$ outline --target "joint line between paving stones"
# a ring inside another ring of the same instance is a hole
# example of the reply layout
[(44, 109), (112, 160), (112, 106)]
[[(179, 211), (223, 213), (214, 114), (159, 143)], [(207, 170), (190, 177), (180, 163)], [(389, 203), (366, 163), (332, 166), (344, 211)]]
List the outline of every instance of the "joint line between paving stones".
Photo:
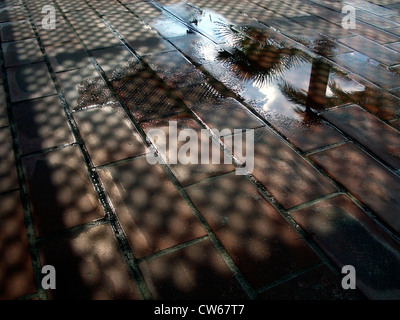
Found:
[[(98, 198), (105, 212), (105, 216), (109, 221), (114, 234), (122, 254), (126, 262), (128, 269), (134, 280), (143, 298), (148, 299), (151, 297), (150, 292), (144, 282), (143, 277), (137, 265), (134, 257), (127, 242), (126, 236), (125, 236), (119, 223), (115, 218), (115, 214), (107, 195), (105, 192), (100, 180), (97, 172), (95, 169), (90, 156), (87, 150), (71, 111), (68, 105), (57, 81), (55, 74), (37, 31), (36, 26), (26, 5), (25, 0), (23, 0), (23, 4), (27, 10), (31, 24), (40, 48), (42, 52), (52, 80), (62, 104), (64, 112), (65, 113), (72, 132), (78, 144), (80, 151), (83, 156), (86, 167), (91, 181), (98, 196)], [(68, 21), (63, 12), (59, 7), (57, 3), (53, 0), (54, 5), (58, 8), (66, 21)]]
[(37, 238), (37, 244), (39, 244), (43, 242), (66, 236), (79, 232), (84, 231), (93, 227), (102, 225), (110, 223), (108, 219), (105, 217), (95, 220), (82, 224), (78, 225), (65, 229), (52, 233), (41, 236)]
[(156, 252), (137, 259), (139, 264), (140, 263), (144, 261), (148, 261), (165, 255), (170, 254), (179, 250), (185, 248), (203, 241), (209, 239), (209, 235), (205, 235), (200, 237), (178, 244), (173, 246)]
[(273, 281), (267, 285), (262, 287), (257, 290), (257, 293), (260, 294), (265, 292), (274, 287), (276, 287), (285, 283), (289, 281), (307, 273), (313, 271), (322, 266), (327, 265), (323, 262), (321, 262), (306, 268), (304, 268), (296, 272), (289, 274), (286, 275), (277, 280)]
[(78, 143), (77, 142), (74, 142), (70, 143), (58, 146), (47, 148), (46, 148), (21, 155), (21, 157), (25, 159), (31, 157), (41, 154), (50, 152), (63, 149), (68, 147), (78, 145)]

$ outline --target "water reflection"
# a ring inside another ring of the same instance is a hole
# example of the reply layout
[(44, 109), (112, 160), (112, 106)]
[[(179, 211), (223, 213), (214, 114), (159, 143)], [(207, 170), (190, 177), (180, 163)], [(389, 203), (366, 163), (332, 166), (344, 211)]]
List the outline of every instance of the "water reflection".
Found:
[[(241, 82), (243, 89), (239, 90), (239, 94), (252, 105), (266, 112), (274, 112), (297, 118), (295, 114), (304, 113), (308, 117), (314, 112), (351, 101), (348, 96), (366, 88), (352, 80), (342, 73), (335, 69), (317, 55), (313, 56), (274, 37), (269, 37), (263, 31), (251, 26), (241, 26), (240, 32), (227, 25), (222, 33), (226, 38), (228, 43), (233, 44), (232, 48), (219, 54), (217, 60)], [(315, 39), (314, 51), (324, 57), (335, 48), (335, 44), (326, 39)], [(259, 42), (252, 39), (263, 39), (265, 42)]]

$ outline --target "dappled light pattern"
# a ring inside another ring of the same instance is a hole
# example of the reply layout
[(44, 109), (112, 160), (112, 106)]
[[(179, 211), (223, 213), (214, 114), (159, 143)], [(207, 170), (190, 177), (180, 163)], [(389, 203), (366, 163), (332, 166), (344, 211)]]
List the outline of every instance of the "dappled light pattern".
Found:
[(2, 44), (3, 54), (4, 54), (5, 66), (8, 67), (16, 66), (29, 63), (39, 62), (44, 60), (36, 39), (28, 39), (24, 40), (10, 42), (6, 42)]
[(7, 68), (7, 75), (9, 84), (10, 96), (11, 102), (15, 102), (27, 100), (56, 94), (57, 92), (51, 82), (51, 79), (46, 67), (45, 63), (41, 62), (39, 63), (17, 66), (18, 67)]
[[(229, 162), (225, 160), (227, 156), (218, 143), (212, 138), (210, 133), (202, 133), (202, 126), (186, 114), (165, 119), (150, 121), (143, 124), (143, 130), (147, 133), (151, 130), (159, 130), (164, 133), (159, 137), (155, 136), (153, 143), (159, 154), (169, 166), (174, 174), (182, 185), (188, 185), (209, 177), (217, 176), (234, 170), (235, 168), (232, 163), (232, 158)], [(177, 130), (177, 135), (183, 138), (177, 142), (177, 148), (172, 147), (174, 130), (170, 130), (171, 122), (176, 122)], [(180, 162), (184, 157), (187, 161), (187, 163)], [(203, 154), (206, 154), (203, 160)], [(182, 154), (182, 150), (186, 152)]]
[(48, 241), (39, 244), (40, 257), (43, 261), (43, 265), (50, 265), (54, 266), (57, 272), (57, 278), (56, 289), (47, 289), (48, 293), (49, 299), (66, 300), (117, 300), (141, 299), (140, 294), (133, 281), (123, 258), (120, 252), (113, 233), (109, 225), (97, 226)]
[(395, 169), (400, 169), (400, 136), (399, 132), (370, 114), (368, 112), (356, 105), (352, 105), (348, 107), (334, 110), (324, 113), (324, 117), (337, 126), (337, 127), (350, 135), (381, 158)]
[(102, 218), (104, 214), (96, 194), (90, 183), (89, 177), (84, 164), (83, 159), (75, 145), (54, 151), (29, 157), (24, 159), (23, 163), (28, 191), (30, 195), (30, 201), (35, 230), (39, 236), (57, 232), (97, 219)]
[(205, 82), (205, 78), (203, 74), (198, 70), (177, 51), (172, 51), (174, 52), (169, 52), (150, 56), (145, 59), (152, 69), (166, 82), (169, 87), (175, 88), (187, 86), (201, 83)]
[(318, 262), (318, 258), (306, 244), (301, 237), (261, 195), (252, 184), (243, 177), (232, 174), (185, 188), (191, 199), (199, 209), (228, 252), (253, 287), (261, 287), (266, 285), (270, 282), (285, 275)]
[(263, 128), (255, 130), (255, 145), (254, 149), (255, 157), (255, 168), (253, 174), (266, 188), (285, 208), (289, 208), (307, 201), (312, 200), (335, 191), (335, 187), (325, 178), (309, 164), (296, 153), (268, 128)]
[(90, 62), (88, 57), (84, 50), (83, 46), (75, 38), (71, 40), (73, 41), (52, 44), (48, 46), (45, 44), (45, 49), (52, 67), (55, 72), (60, 72), (89, 66)]
[(137, 258), (143, 257), (178, 244), (206, 235), (205, 231), (196, 219), (187, 204), (159, 166), (150, 165), (145, 158), (139, 158), (129, 162), (105, 168), (100, 171), (100, 175), (113, 204), (117, 211), (118, 217), (127, 236), (134, 253)]
[(28, 244), (22, 206), (20, 202), (19, 192), (16, 191), (5, 195), (0, 195), (1, 206), (0, 211), (0, 257), (1, 261), (0, 268), (0, 299), (15, 299), (21, 296), (32, 294), (36, 291), (30, 254)]
[(23, 154), (28, 154), (33, 152), (74, 142), (74, 137), (73, 137), (66, 118), (64, 114), (59, 100), (57, 96), (51, 96), (45, 98), (15, 103), (12, 108), (17, 129), (20, 149)]
[(97, 73), (93, 67), (88, 68), (76, 69), (69, 71), (57, 73), (57, 78), (60, 83), (61, 89), (70, 108), (76, 110), (84, 109), (92, 107), (105, 105), (116, 102), (105, 82)]
[(28, 20), (23, 20), (25, 21), (18, 21), (14, 22), (4, 23), (0, 26), (1, 37), (1, 41), (3, 42), (14, 41), (22, 40), (35, 37), (31, 26)]
[(333, 176), (355, 196), (362, 202), (366, 204), (382, 219), (393, 229), (398, 232), (400, 231), (400, 223), (398, 218), (400, 202), (398, 196), (400, 189), (400, 180), (397, 175), (385, 169), (382, 165), (353, 144), (347, 143), (336, 148), (321, 152), (311, 156), (329, 175)]
[[(179, 90), (178, 94), (184, 101), (195, 113), (200, 119), (205, 122), (210, 129), (216, 129), (220, 131), (224, 129), (229, 129), (232, 133), (237, 130), (253, 129), (264, 125), (263, 122), (258, 119), (253, 115), (241, 104), (236, 100), (234, 98), (225, 96), (214, 88), (207, 84), (200, 85), (192, 86)], [(231, 115), (230, 117), (226, 117), (227, 113)]]
[[(394, 271), (400, 268), (400, 245), (379, 228), (348, 198), (342, 195), (304, 209), (296, 211), (292, 214), (303, 228), (304, 227), (339, 266), (343, 266), (349, 264), (354, 266), (357, 271), (357, 284), (371, 299), (398, 299), (400, 295), (400, 278), (398, 273)], [(387, 270), (394, 270), (388, 273)]]
[(97, 166), (145, 153), (146, 149), (144, 143), (135, 129), (124, 111), (118, 104), (114, 106), (106, 106), (99, 108), (93, 108), (83, 111), (74, 113), (74, 116), (80, 128), (83, 139), (92, 158), (93, 163)]
[(0, 192), (4, 192), (18, 188), (18, 183), (17, 170), (15, 165), (15, 161), (13, 152), (12, 139), (10, 132), (8, 128), (0, 129), (0, 178), (1, 182), (0, 187)]
[(183, 111), (184, 108), (170, 91), (164, 87), (162, 83), (155, 78), (151, 71), (140, 65), (136, 65), (131, 69), (123, 70), (123, 73), (113, 77), (111, 84), (118, 95), (129, 109), (137, 121), (141, 121), (146, 119), (157, 118), (161, 116), (166, 116)]
[(206, 297), (217, 300), (238, 299), (246, 299), (246, 295), (235, 280), (234, 276), (208, 239), (163, 256), (144, 261), (140, 263), (140, 268), (152, 294), (154, 299), (163, 300), (200, 300)]

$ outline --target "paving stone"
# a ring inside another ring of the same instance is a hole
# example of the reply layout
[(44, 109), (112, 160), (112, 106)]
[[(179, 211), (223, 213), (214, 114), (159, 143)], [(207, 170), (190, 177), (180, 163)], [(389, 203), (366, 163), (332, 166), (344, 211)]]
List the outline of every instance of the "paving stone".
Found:
[(139, 60), (133, 55), (127, 47), (123, 46), (116, 46), (110, 48), (100, 49), (91, 51), (91, 53), (95, 58), (97, 62), (110, 80), (114, 78), (116, 74), (120, 74), (125, 73), (127, 69), (132, 68), (135, 64), (139, 64)]
[(72, 2), (62, 2), (60, 3), (60, 7), (62, 10), (63, 11), (67, 13), (72, 12), (84, 10), (88, 10), (89, 8), (86, 2), (82, 0), (76, 1), (78, 0), (76, 0)]
[(206, 235), (205, 231), (195, 217), (187, 204), (174, 186), (169, 180), (159, 165), (151, 165), (144, 156), (126, 163), (104, 168), (99, 173), (115, 209), (119, 220), (137, 259), (190, 240)]
[(395, 42), (397, 43), (393, 43), (386, 45), (386, 46), (392, 49), (398, 51), (396, 52), (400, 52), (400, 42)]
[[(221, 131), (224, 129), (228, 129), (233, 133), (235, 129), (240, 130), (259, 128), (265, 124), (253, 115), (248, 109), (236, 100), (230, 97), (222, 97), (217, 95), (213, 96), (209, 91), (209, 85), (200, 85), (181, 89), (179, 94), (184, 101), (195, 113), (203, 121), (212, 129), (215, 129)], [(232, 115), (229, 117), (225, 116), (228, 114)]]
[(17, 7), (21, 4), (20, 2), (22, 1), (18, 0), (5, 0), (0, 4), (0, 8), (11, 7)]
[(388, 33), (392, 30), (390, 29), (386, 31), (382, 30), (363, 22), (359, 21), (357, 21), (356, 26), (356, 30), (352, 30), (354, 32), (369, 39), (377, 42), (381, 44), (384, 44), (393, 42), (398, 41), (398, 37), (390, 33)]
[(0, 22), (16, 21), (25, 20), (29, 17), (28, 16), (26, 10), (20, 7), (14, 6), (16, 7), (11, 7), (1, 8), (0, 11)]
[(50, 152), (29, 157), (23, 159), (23, 164), (34, 225), (37, 235), (40, 236), (64, 230), (103, 217), (104, 213), (101, 206), (90, 179), (81, 154), (77, 146), (71, 146), (65, 148)]
[(133, 3), (127, 3), (126, 5), (129, 10), (133, 11), (135, 15), (139, 16), (139, 17), (147, 22), (157, 19), (161, 18), (165, 14), (162, 9), (157, 8), (156, 6), (149, 2), (141, 1), (129, 1)]
[(389, 18), (387, 19), (384, 17), (376, 16), (378, 15), (362, 10), (357, 10), (356, 13), (356, 18), (357, 20), (361, 20), (368, 23), (380, 28), (385, 29), (393, 28), (399, 26), (399, 24), (393, 21)]
[(117, 15), (110, 13), (106, 13), (103, 18), (115, 29), (124, 36), (129, 34), (131, 32), (145, 32), (145, 26), (136, 16), (129, 12), (122, 12)]
[(388, 32), (392, 33), (398, 36), (400, 36), (400, 27), (396, 27), (396, 28), (387, 29), (387, 33)]
[(347, 143), (338, 147), (309, 156), (330, 175), (347, 189), (357, 198), (371, 209), (390, 227), (399, 233), (400, 228), (398, 216), (400, 203), (397, 196), (400, 190), (400, 181), (399, 177), (389, 171), (376, 161), (352, 143)]
[(265, 117), (270, 124), (291, 142), (297, 147), (304, 151), (308, 151), (339, 142), (345, 141), (345, 138), (335, 129), (327, 124), (327, 123), (311, 112), (306, 111), (302, 112), (299, 111), (299, 117), (292, 117), (273, 113), (265, 115)]
[(35, 35), (33, 31), (30, 23), (28, 19), (23, 21), (4, 23), (3, 22), (0, 26), (1, 30), (0, 31), (1, 38), (1, 42), (14, 41), (22, 40), (35, 37)]
[(90, 65), (90, 61), (85, 51), (83, 46), (76, 39), (67, 43), (57, 43), (53, 45), (49, 46), (45, 46), (45, 49), (54, 72), (58, 72), (70, 70), (80, 68), (86, 67)]
[(81, 28), (76, 30), (77, 34), (84, 44), (88, 50), (92, 50), (97, 49), (104, 48), (121, 45), (121, 41), (117, 38), (109, 28), (103, 24), (100, 24), (95, 26), (91, 26), (87, 28)]
[(19, 146), (22, 154), (25, 154), (49, 148), (63, 145), (74, 142), (74, 139), (69, 126), (61, 104), (57, 96), (52, 96), (41, 99), (31, 100), (18, 103), (12, 105), (13, 113), (18, 135)]
[(120, 300), (141, 299), (141, 296), (128, 270), (127, 266), (118, 246), (111, 228), (107, 225), (101, 225), (50, 240), (40, 243), (39, 247), (40, 259), (44, 265), (51, 265), (55, 267), (57, 276), (56, 289), (47, 289), (48, 299), (55, 300), (75, 299), (80, 300)]
[(12, 190), (18, 188), (18, 180), (14, 156), (12, 141), (11, 133), (9, 127), (1, 129), (0, 130), (0, 178), (1, 182), (0, 187), (0, 192), (4, 192)]
[(91, 9), (85, 9), (83, 10), (67, 12), (65, 15), (71, 24), (74, 29), (84, 28), (88, 28), (90, 26), (94, 27), (101, 23), (102, 23), (102, 19), (95, 14)]
[(167, 84), (169, 86), (173, 88), (177, 88), (200, 83), (205, 82), (205, 78), (203, 74), (192, 65), (180, 52), (176, 51), (149, 56), (144, 59), (150, 66)]
[(352, 105), (347, 107), (330, 110), (323, 114), (324, 118), (331, 122), (337, 127), (356, 140), (390, 165), (396, 169), (400, 169), (400, 134), (395, 130), (357, 105)]
[(352, 265), (356, 270), (356, 286), (371, 299), (395, 299), (400, 296), (399, 288), (400, 278), (396, 270), (400, 267), (400, 246), (358, 207), (346, 196), (341, 195), (292, 213), (297, 222), (308, 232), (317, 243), (341, 269), (345, 265)]
[(314, 16), (301, 16), (303, 17), (293, 18), (294, 21), (308, 28), (314, 29), (323, 34), (332, 38), (337, 39), (345, 38), (353, 34), (352, 32), (343, 28), (340, 26), (322, 19), (318, 17)]
[(220, 43), (224, 43), (224, 36), (223, 32), (225, 28), (229, 29), (229, 26), (233, 24), (225, 18), (226, 17), (213, 10), (204, 9), (200, 9), (193, 6), (189, 6), (188, 4), (182, 3), (181, 4), (171, 5), (167, 6), (167, 10), (171, 12), (177, 16), (181, 19), (187, 24), (191, 25), (195, 29), (199, 31), (215, 42)]
[(128, 35), (127, 40), (129, 44), (138, 54), (142, 56), (144, 55), (157, 53), (162, 52), (173, 51), (175, 48), (167, 41), (163, 39), (155, 32), (150, 32), (149, 29), (146, 33), (141, 35), (137, 34)]
[(70, 108), (75, 110), (84, 109), (90, 107), (101, 106), (116, 102), (105, 82), (96, 71), (93, 67), (91, 67), (78, 69), (57, 73), (57, 78), (60, 84), (61, 89)]
[(65, 22), (61, 22), (58, 20), (56, 20), (56, 29), (45, 29), (37, 25), (37, 30), (39, 34), (41, 41), (45, 47), (50, 46), (61, 43), (67, 43), (71, 42), (75, 44), (78, 39), (74, 33), (72, 28)]
[(363, 54), (358, 52), (353, 52), (351, 53), (346, 53), (337, 55), (334, 57), (334, 61), (356, 73), (359, 74), (374, 83), (386, 89), (389, 89), (397, 86), (400, 80), (400, 76), (396, 73), (389, 70), (381, 65), (378, 61)]
[(391, 124), (397, 128), (400, 129), (400, 119), (399, 119), (392, 121)]
[(102, 15), (106, 15), (111, 13), (120, 14), (121, 12), (125, 12), (128, 10), (116, 1), (108, 1), (107, 3), (99, 2), (100, 3), (95, 2), (91, 5)]
[(2, 47), (4, 56), (5, 66), (7, 67), (11, 67), (19, 65), (37, 62), (45, 60), (42, 53), (36, 39), (28, 39), (12, 42), (8, 42), (2, 43)]
[(390, 120), (399, 116), (400, 114), (400, 110), (399, 105), (400, 99), (394, 95), (375, 87), (370, 86), (366, 86), (365, 91), (359, 96), (353, 102), (363, 107), (372, 113), (376, 115), (381, 119), (386, 120)]
[(186, 189), (190, 198), (216, 234), (224, 247), (253, 287), (259, 288), (285, 275), (318, 262), (319, 258), (315, 255), (302, 238), (284, 219), (261, 195), (257, 190), (246, 178), (231, 174), (191, 186)]
[[(220, 175), (234, 170), (235, 169), (229, 156), (223, 152), (217, 142), (211, 139), (210, 135), (201, 131), (203, 128), (186, 114), (181, 115), (160, 120), (156, 120), (147, 122), (142, 125), (144, 131), (148, 134), (150, 130), (157, 130), (154, 140), (154, 144), (161, 156), (167, 163), (176, 177), (183, 186), (194, 183), (206, 178)], [(175, 141), (173, 125), (176, 125), (177, 135), (178, 138), (176, 147), (172, 146)], [(159, 134), (161, 138), (156, 138)]]
[(158, 18), (149, 22), (149, 25), (158, 32), (164, 37), (169, 39), (170, 38), (176, 37), (183, 36), (190, 32), (188, 27), (179, 21), (179, 20), (171, 18), (168, 16), (163, 16), (160, 18)]
[(364, 0), (352, 0), (344, 2), (358, 9), (369, 12), (370, 13), (381, 16), (388, 16), (390, 17), (394, 13), (392, 10), (385, 8), (380, 5), (378, 5), (368, 2)]
[(0, 210), (0, 253), (2, 261), (0, 265), (0, 298), (3, 300), (12, 300), (27, 295), (35, 293), (36, 291), (34, 280), (32, 264), (27, 237), (19, 191), (15, 191), (4, 195), (0, 195), (0, 200), (2, 204)]
[(387, 48), (375, 42), (357, 35), (353, 37), (348, 37), (339, 39), (340, 42), (380, 62), (385, 65), (394, 65), (400, 63), (400, 53), (393, 50)]
[(122, 68), (121, 72), (116, 72), (113, 76), (111, 84), (118, 95), (130, 110), (137, 121), (143, 121), (147, 119), (159, 118), (178, 113), (183, 111), (184, 107), (174, 95), (172, 91), (164, 86), (162, 83), (155, 78), (151, 71), (133, 61), (130, 66)]
[(364, 300), (365, 298), (360, 294), (351, 290), (344, 290), (341, 285), (342, 279), (333, 273), (329, 268), (324, 265), (298, 276), (259, 294), (259, 299), (272, 300), (331, 300)]
[(335, 189), (325, 177), (319, 173), (293, 150), (287, 144), (284, 140), (280, 138), (268, 128), (255, 129), (254, 164), (253, 176), (262, 183), (265, 187), (286, 209), (317, 198), (335, 191)]
[(161, 300), (198, 300), (208, 296), (211, 299), (239, 299), (243, 300), (247, 297), (236, 281), (234, 276), (209, 240), (205, 240), (171, 253), (149, 260), (142, 261), (139, 266), (152, 294), (154, 299)]
[(222, 49), (220, 49), (211, 41), (197, 34), (189, 34), (185, 36), (170, 39), (171, 42), (193, 60), (197, 64), (202, 64), (215, 61), (218, 55), (218, 53), (222, 51)]
[(89, 110), (74, 113), (74, 117), (86, 146), (92, 159), (93, 163), (97, 166), (145, 153), (146, 149), (145, 145), (141, 138), (123, 109), (118, 105), (106, 106), (99, 108), (87, 109)]
[(43, 62), (40, 63), (30, 64), (9, 68), (7, 68), (7, 75), (9, 86), (11, 102), (16, 102), (26, 100), (57, 94), (52, 81), (48, 72), (47, 65)]

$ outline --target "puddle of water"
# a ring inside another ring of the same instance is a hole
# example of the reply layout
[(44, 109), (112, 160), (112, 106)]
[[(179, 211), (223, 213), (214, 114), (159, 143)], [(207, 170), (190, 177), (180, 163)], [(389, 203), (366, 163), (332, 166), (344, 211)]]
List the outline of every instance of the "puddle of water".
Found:
[[(364, 90), (364, 86), (351, 79), (331, 66), (323, 60), (285, 42), (281, 36), (254, 26), (241, 26), (237, 28), (226, 27), (224, 35), (231, 46), (225, 45), (226, 50), (218, 54), (216, 62), (204, 65), (206, 69), (229, 88), (239, 95), (247, 102), (263, 114), (269, 114), (273, 113), (299, 119), (299, 113), (304, 112), (308, 120), (311, 110), (316, 112), (351, 101), (349, 96)], [(328, 43), (326, 39), (319, 43), (318, 51), (326, 53), (333, 48), (334, 44)], [(246, 36), (242, 34), (239, 30), (245, 32)], [(263, 41), (256, 41), (252, 39), (258, 39)]]
[(206, 35), (212, 39), (217, 42), (222, 42), (226, 39), (223, 33), (226, 25), (230, 25), (230, 22), (222, 15), (218, 13), (208, 9), (204, 10), (197, 8), (191, 6), (186, 3), (180, 3), (176, 4), (165, 6), (165, 10), (166, 9), (182, 19), (182, 20), (191, 25), (202, 33)]

